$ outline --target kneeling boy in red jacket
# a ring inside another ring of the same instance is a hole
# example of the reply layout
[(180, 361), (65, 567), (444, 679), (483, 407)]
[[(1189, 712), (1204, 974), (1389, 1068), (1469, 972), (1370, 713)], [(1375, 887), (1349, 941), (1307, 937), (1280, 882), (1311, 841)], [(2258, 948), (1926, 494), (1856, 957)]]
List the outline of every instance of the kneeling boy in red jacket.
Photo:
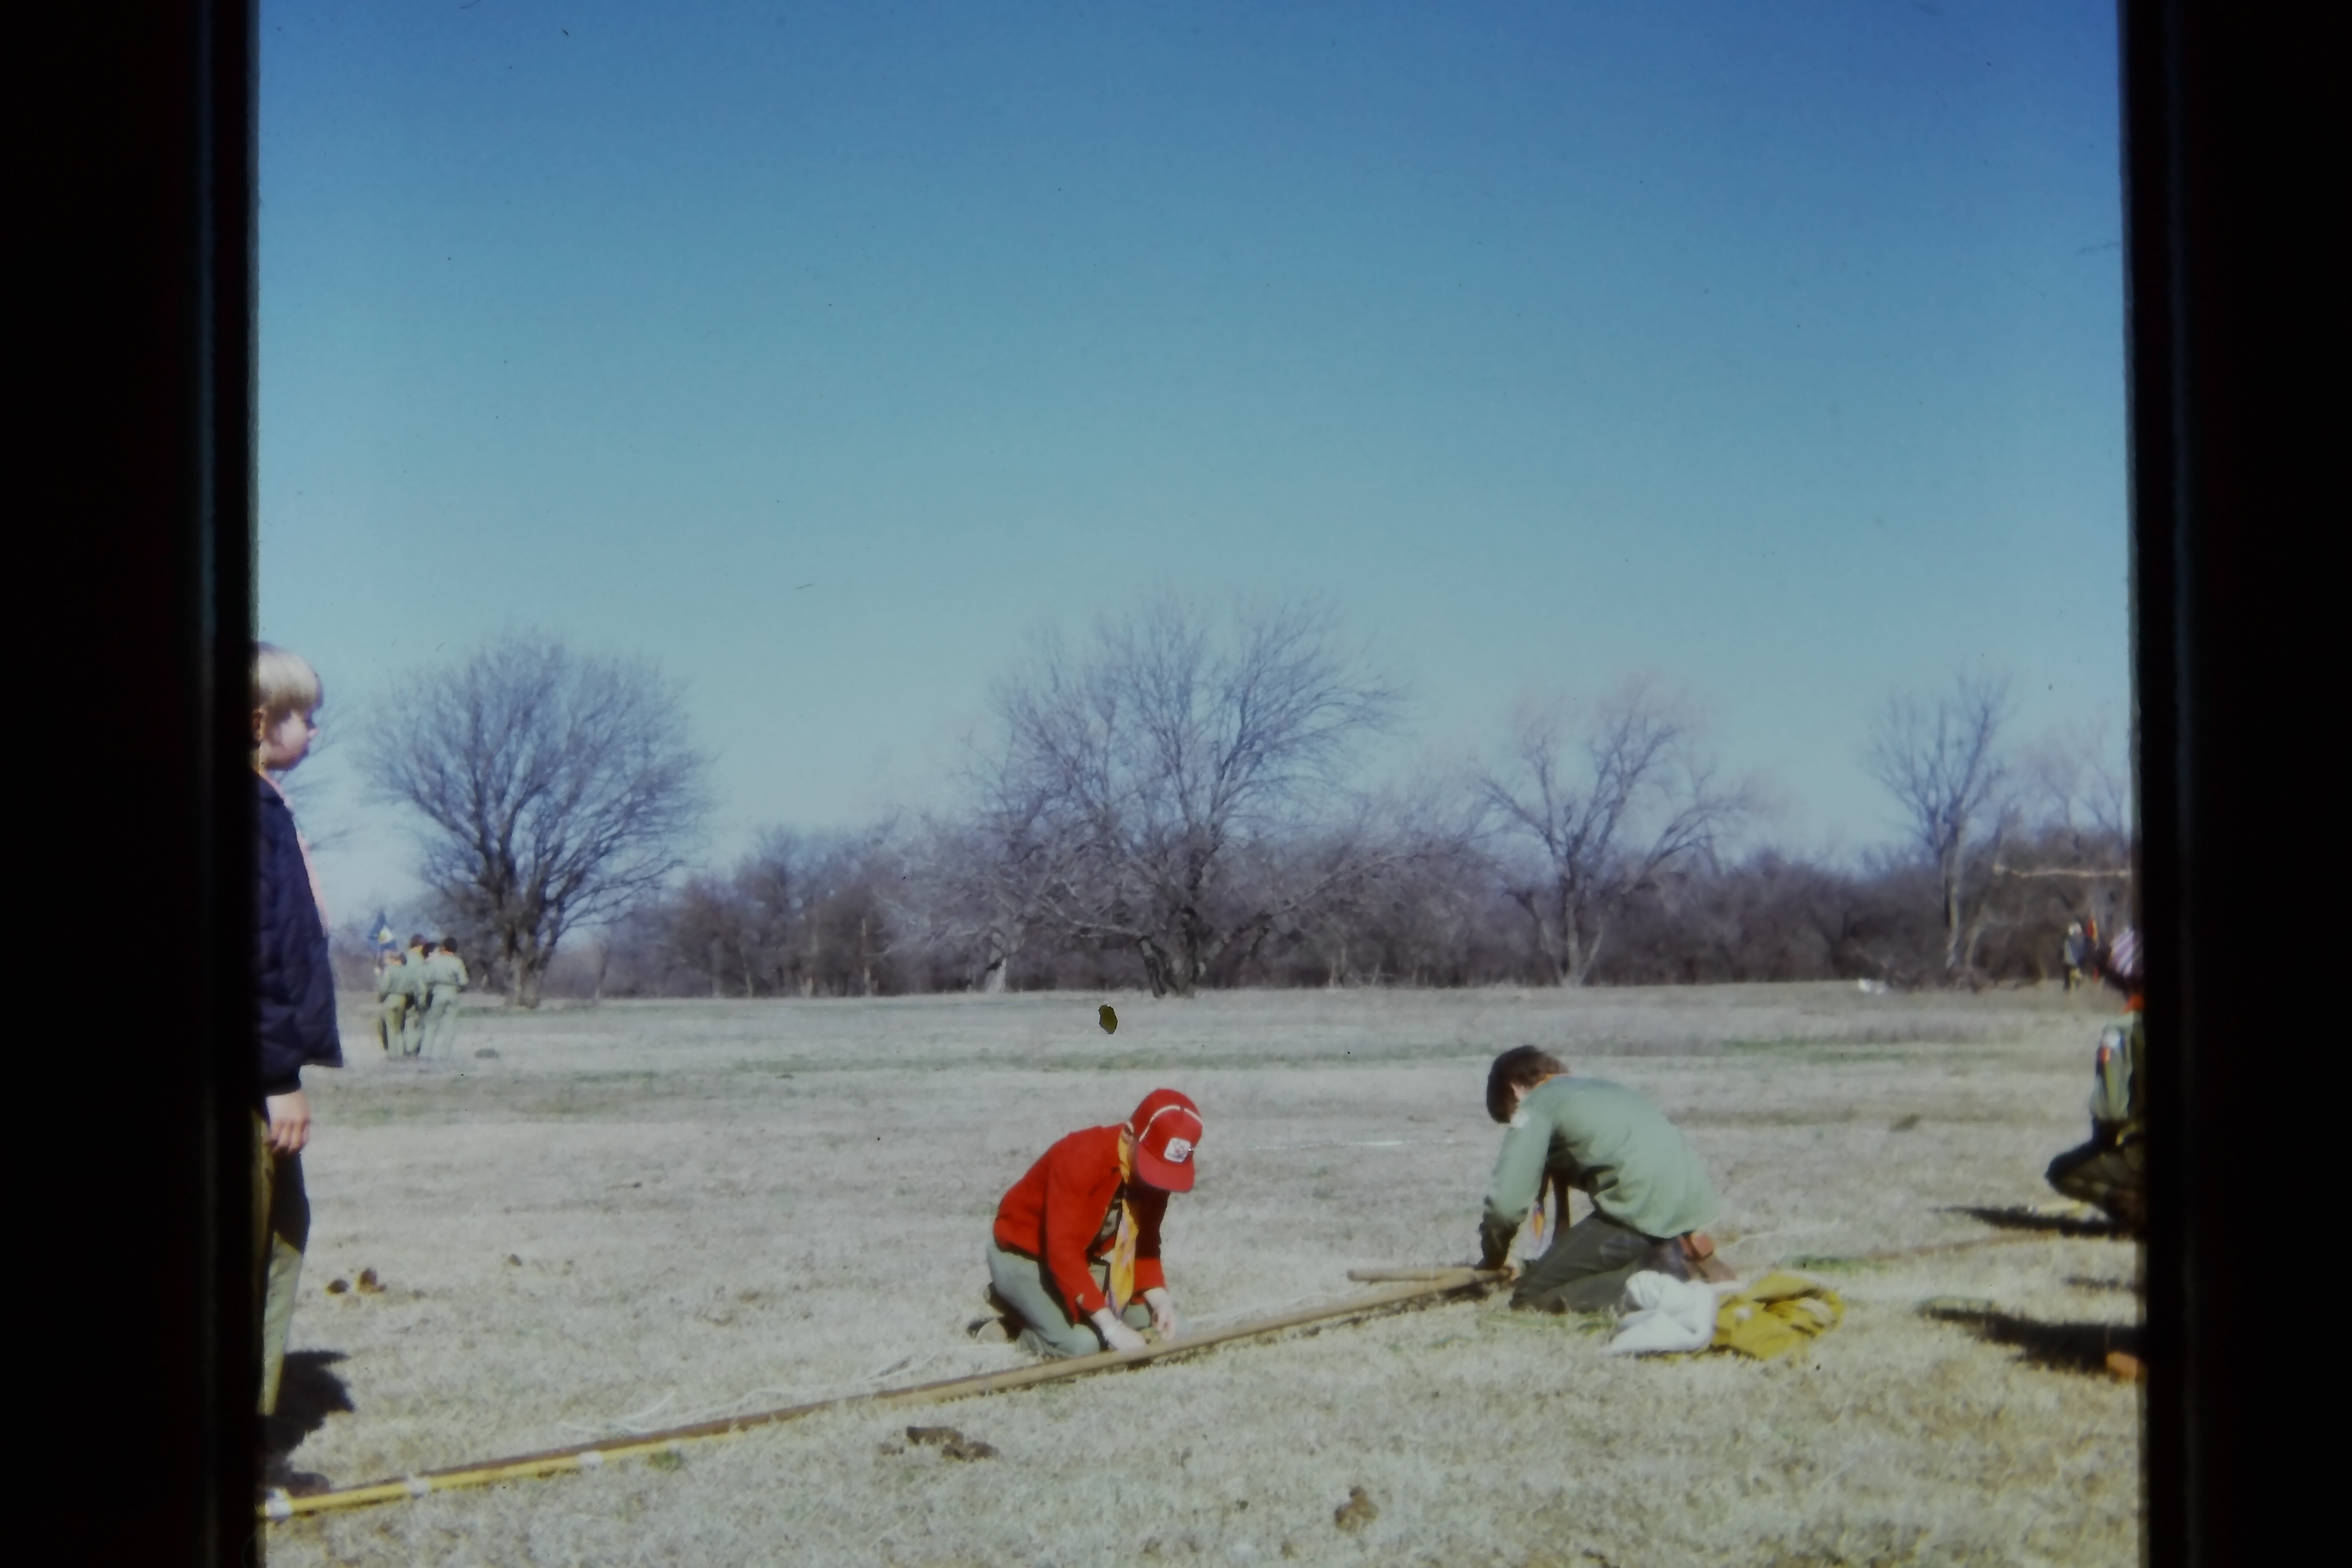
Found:
[(1003, 1318), (973, 1325), (982, 1338), (1013, 1337), (1031, 1353), (1056, 1358), (1139, 1348), (1146, 1342), (1138, 1331), (1149, 1326), (1163, 1339), (1175, 1338), (1179, 1325), (1160, 1263), (1160, 1226), (1169, 1193), (1189, 1191), (1194, 1181), (1193, 1153), (1203, 1127), (1196, 1104), (1179, 1091), (1161, 1088), (1146, 1098), (1126, 1123), (1075, 1131), (1054, 1143), (1002, 1200), (986, 1255), (991, 1277), (990, 1302)]

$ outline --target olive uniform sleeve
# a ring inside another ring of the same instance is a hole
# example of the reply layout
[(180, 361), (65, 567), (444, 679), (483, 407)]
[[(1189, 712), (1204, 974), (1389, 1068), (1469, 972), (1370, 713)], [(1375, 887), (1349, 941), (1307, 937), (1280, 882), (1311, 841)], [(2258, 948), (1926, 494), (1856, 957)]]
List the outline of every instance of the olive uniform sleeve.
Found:
[(1507, 1260), (1512, 1245), (1540, 1192), (1554, 1128), (1549, 1119), (1534, 1116), (1523, 1110), (1512, 1118), (1490, 1182), (1480, 1226), (1481, 1268), (1494, 1268)]

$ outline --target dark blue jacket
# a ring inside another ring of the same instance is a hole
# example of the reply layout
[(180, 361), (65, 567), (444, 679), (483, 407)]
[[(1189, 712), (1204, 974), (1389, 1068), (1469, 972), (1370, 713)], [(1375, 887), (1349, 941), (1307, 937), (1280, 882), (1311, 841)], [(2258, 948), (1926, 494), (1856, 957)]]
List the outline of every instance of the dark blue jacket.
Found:
[(290, 1092), (300, 1088), (299, 1070), (304, 1065), (342, 1066), (330, 950), (292, 816), (273, 784), (257, 774), (255, 974), (259, 1058), (259, 1091), (264, 1097)]

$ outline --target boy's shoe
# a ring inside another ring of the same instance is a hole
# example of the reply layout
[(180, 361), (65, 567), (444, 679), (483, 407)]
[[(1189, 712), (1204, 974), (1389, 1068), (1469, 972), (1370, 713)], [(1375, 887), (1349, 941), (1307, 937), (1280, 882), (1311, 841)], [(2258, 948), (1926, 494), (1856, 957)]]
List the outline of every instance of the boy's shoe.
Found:
[(967, 1325), (966, 1333), (977, 1342), (985, 1344), (1010, 1343), (1014, 1336), (1008, 1320), (1001, 1316), (991, 1316), (972, 1321)]

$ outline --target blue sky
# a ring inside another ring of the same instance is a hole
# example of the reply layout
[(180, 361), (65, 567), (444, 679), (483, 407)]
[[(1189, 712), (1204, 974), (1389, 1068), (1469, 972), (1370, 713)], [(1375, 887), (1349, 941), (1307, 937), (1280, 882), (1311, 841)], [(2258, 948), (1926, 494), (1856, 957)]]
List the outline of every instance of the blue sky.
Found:
[[(1414, 696), (1392, 765), (1491, 743), (1519, 696), (1654, 669), (1709, 702), (1727, 763), (1764, 773), (1790, 806), (1775, 831), (1798, 846), (1885, 839), (1893, 819), (1860, 762), (1870, 717), (1889, 693), (1988, 668), (2015, 676), (2020, 733), (2128, 705), (2124, 377), (2112, 5), (262, 5), (259, 498), (261, 631), (311, 656), (331, 683), (330, 729), (394, 681), (512, 626), (651, 658), (685, 682), (721, 801), (709, 852), (723, 858), (766, 823), (833, 827), (941, 801), (960, 745), (1031, 637), (1171, 589), (1192, 597), (1321, 595)], [(304, 805), (343, 837), (321, 867), (332, 904), (407, 892), (399, 819), (359, 802), (348, 751), (329, 750)]]

